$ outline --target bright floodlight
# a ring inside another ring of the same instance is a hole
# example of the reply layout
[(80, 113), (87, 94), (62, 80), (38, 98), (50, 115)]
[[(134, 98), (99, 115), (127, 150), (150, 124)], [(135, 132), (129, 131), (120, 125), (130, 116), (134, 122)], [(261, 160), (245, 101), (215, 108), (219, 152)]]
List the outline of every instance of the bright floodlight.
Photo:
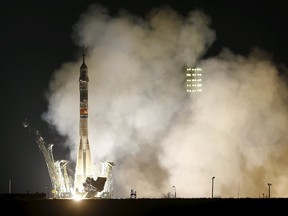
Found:
[(200, 68), (192, 68), (188, 67), (187, 69), (186, 67), (186, 91), (189, 93), (193, 93), (202, 92), (202, 69)]

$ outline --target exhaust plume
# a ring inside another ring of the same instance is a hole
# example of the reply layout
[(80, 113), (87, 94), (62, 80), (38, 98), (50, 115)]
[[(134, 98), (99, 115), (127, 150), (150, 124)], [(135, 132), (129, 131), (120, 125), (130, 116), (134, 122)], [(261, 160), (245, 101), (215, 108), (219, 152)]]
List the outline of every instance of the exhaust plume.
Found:
[[(145, 19), (123, 11), (117, 16), (110, 16), (105, 8), (94, 4), (76, 23), (73, 34), (76, 44), (80, 47), (84, 44), (88, 49), (86, 59), (89, 77), (89, 137), (92, 157), (95, 164), (104, 161), (115, 161), (115, 167), (113, 168), (115, 197), (129, 197), (131, 188), (137, 191), (137, 197), (161, 197), (168, 192), (173, 193), (177, 188), (177, 197), (211, 197), (211, 178), (215, 175), (214, 196), (229, 197), (243, 196), (256, 197), (268, 190), (267, 183), (272, 181), (271, 196), (285, 196), (287, 178), (285, 174), (287, 170), (286, 166), (287, 138), (285, 129), (287, 128), (287, 87), (269, 56), (260, 49), (256, 49), (246, 57), (234, 53), (225, 48), (217, 57), (201, 59), (216, 38), (209, 16), (200, 11), (194, 10), (184, 17), (168, 7), (154, 9)], [(54, 73), (47, 96), (49, 105), (47, 112), (43, 114), (43, 119), (56, 128), (59, 133), (68, 138), (65, 144), (71, 151), (70, 158), (75, 161), (78, 142), (79, 118), (79, 68), (81, 64), (81, 55), (77, 61), (65, 63)], [(203, 92), (199, 94), (187, 94), (185, 83), (185, 68), (196, 66), (203, 68)]]

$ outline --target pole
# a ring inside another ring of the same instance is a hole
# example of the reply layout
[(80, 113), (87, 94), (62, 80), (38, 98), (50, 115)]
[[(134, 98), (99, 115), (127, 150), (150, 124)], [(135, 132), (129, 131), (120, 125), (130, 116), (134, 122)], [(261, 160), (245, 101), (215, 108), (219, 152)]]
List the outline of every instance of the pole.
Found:
[(270, 199), (270, 187), (272, 184), (273, 183), (268, 183), (268, 196)]
[(12, 182), (10, 178), (9, 180), (9, 186), (8, 191), (10, 195), (11, 193), (11, 186)]
[(213, 176), (212, 179), (212, 197), (213, 199), (214, 186), (214, 182), (215, 176)]
[(176, 188), (177, 187), (173, 186), (175, 191), (174, 196), (175, 199), (176, 197)]
[(49, 198), (49, 193), (48, 186), (46, 186), (46, 196), (48, 200)]

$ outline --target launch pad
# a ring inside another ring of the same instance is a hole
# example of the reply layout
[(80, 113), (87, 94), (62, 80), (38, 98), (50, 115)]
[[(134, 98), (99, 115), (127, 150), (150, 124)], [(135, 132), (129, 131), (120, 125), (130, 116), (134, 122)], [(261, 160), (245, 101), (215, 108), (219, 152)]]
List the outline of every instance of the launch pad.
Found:
[(52, 150), (53, 144), (47, 144), (39, 131), (31, 127), (31, 125), (26, 118), (23, 123), (23, 126), (33, 133), (39, 148), (44, 157), (49, 174), (52, 185), (52, 192), (53, 198), (72, 198), (76, 196), (83, 198), (113, 198), (113, 189), (112, 168), (115, 164), (112, 162), (101, 162), (101, 172), (99, 176), (94, 181), (94, 178), (88, 177), (83, 182), (83, 191), (75, 193), (73, 182), (73, 173), (68, 173), (67, 166), (70, 161), (64, 160), (54, 160), (53, 152)]

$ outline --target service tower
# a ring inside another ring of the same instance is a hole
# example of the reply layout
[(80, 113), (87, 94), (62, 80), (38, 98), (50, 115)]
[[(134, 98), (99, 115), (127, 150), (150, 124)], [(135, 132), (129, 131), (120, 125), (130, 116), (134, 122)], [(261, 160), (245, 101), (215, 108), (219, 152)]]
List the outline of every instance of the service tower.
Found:
[(75, 173), (74, 186), (74, 190), (76, 194), (85, 192), (82, 190), (84, 189), (83, 184), (88, 176), (92, 178), (92, 168), (93, 164), (91, 159), (91, 155), (88, 137), (88, 84), (89, 80), (88, 75), (88, 69), (85, 63), (85, 55), (84, 44), (83, 46), (83, 51), (82, 55), (83, 59), (83, 62), (80, 68), (79, 86), (80, 94), (80, 115), (79, 132), (80, 142), (78, 146), (77, 158), (76, 163)]

